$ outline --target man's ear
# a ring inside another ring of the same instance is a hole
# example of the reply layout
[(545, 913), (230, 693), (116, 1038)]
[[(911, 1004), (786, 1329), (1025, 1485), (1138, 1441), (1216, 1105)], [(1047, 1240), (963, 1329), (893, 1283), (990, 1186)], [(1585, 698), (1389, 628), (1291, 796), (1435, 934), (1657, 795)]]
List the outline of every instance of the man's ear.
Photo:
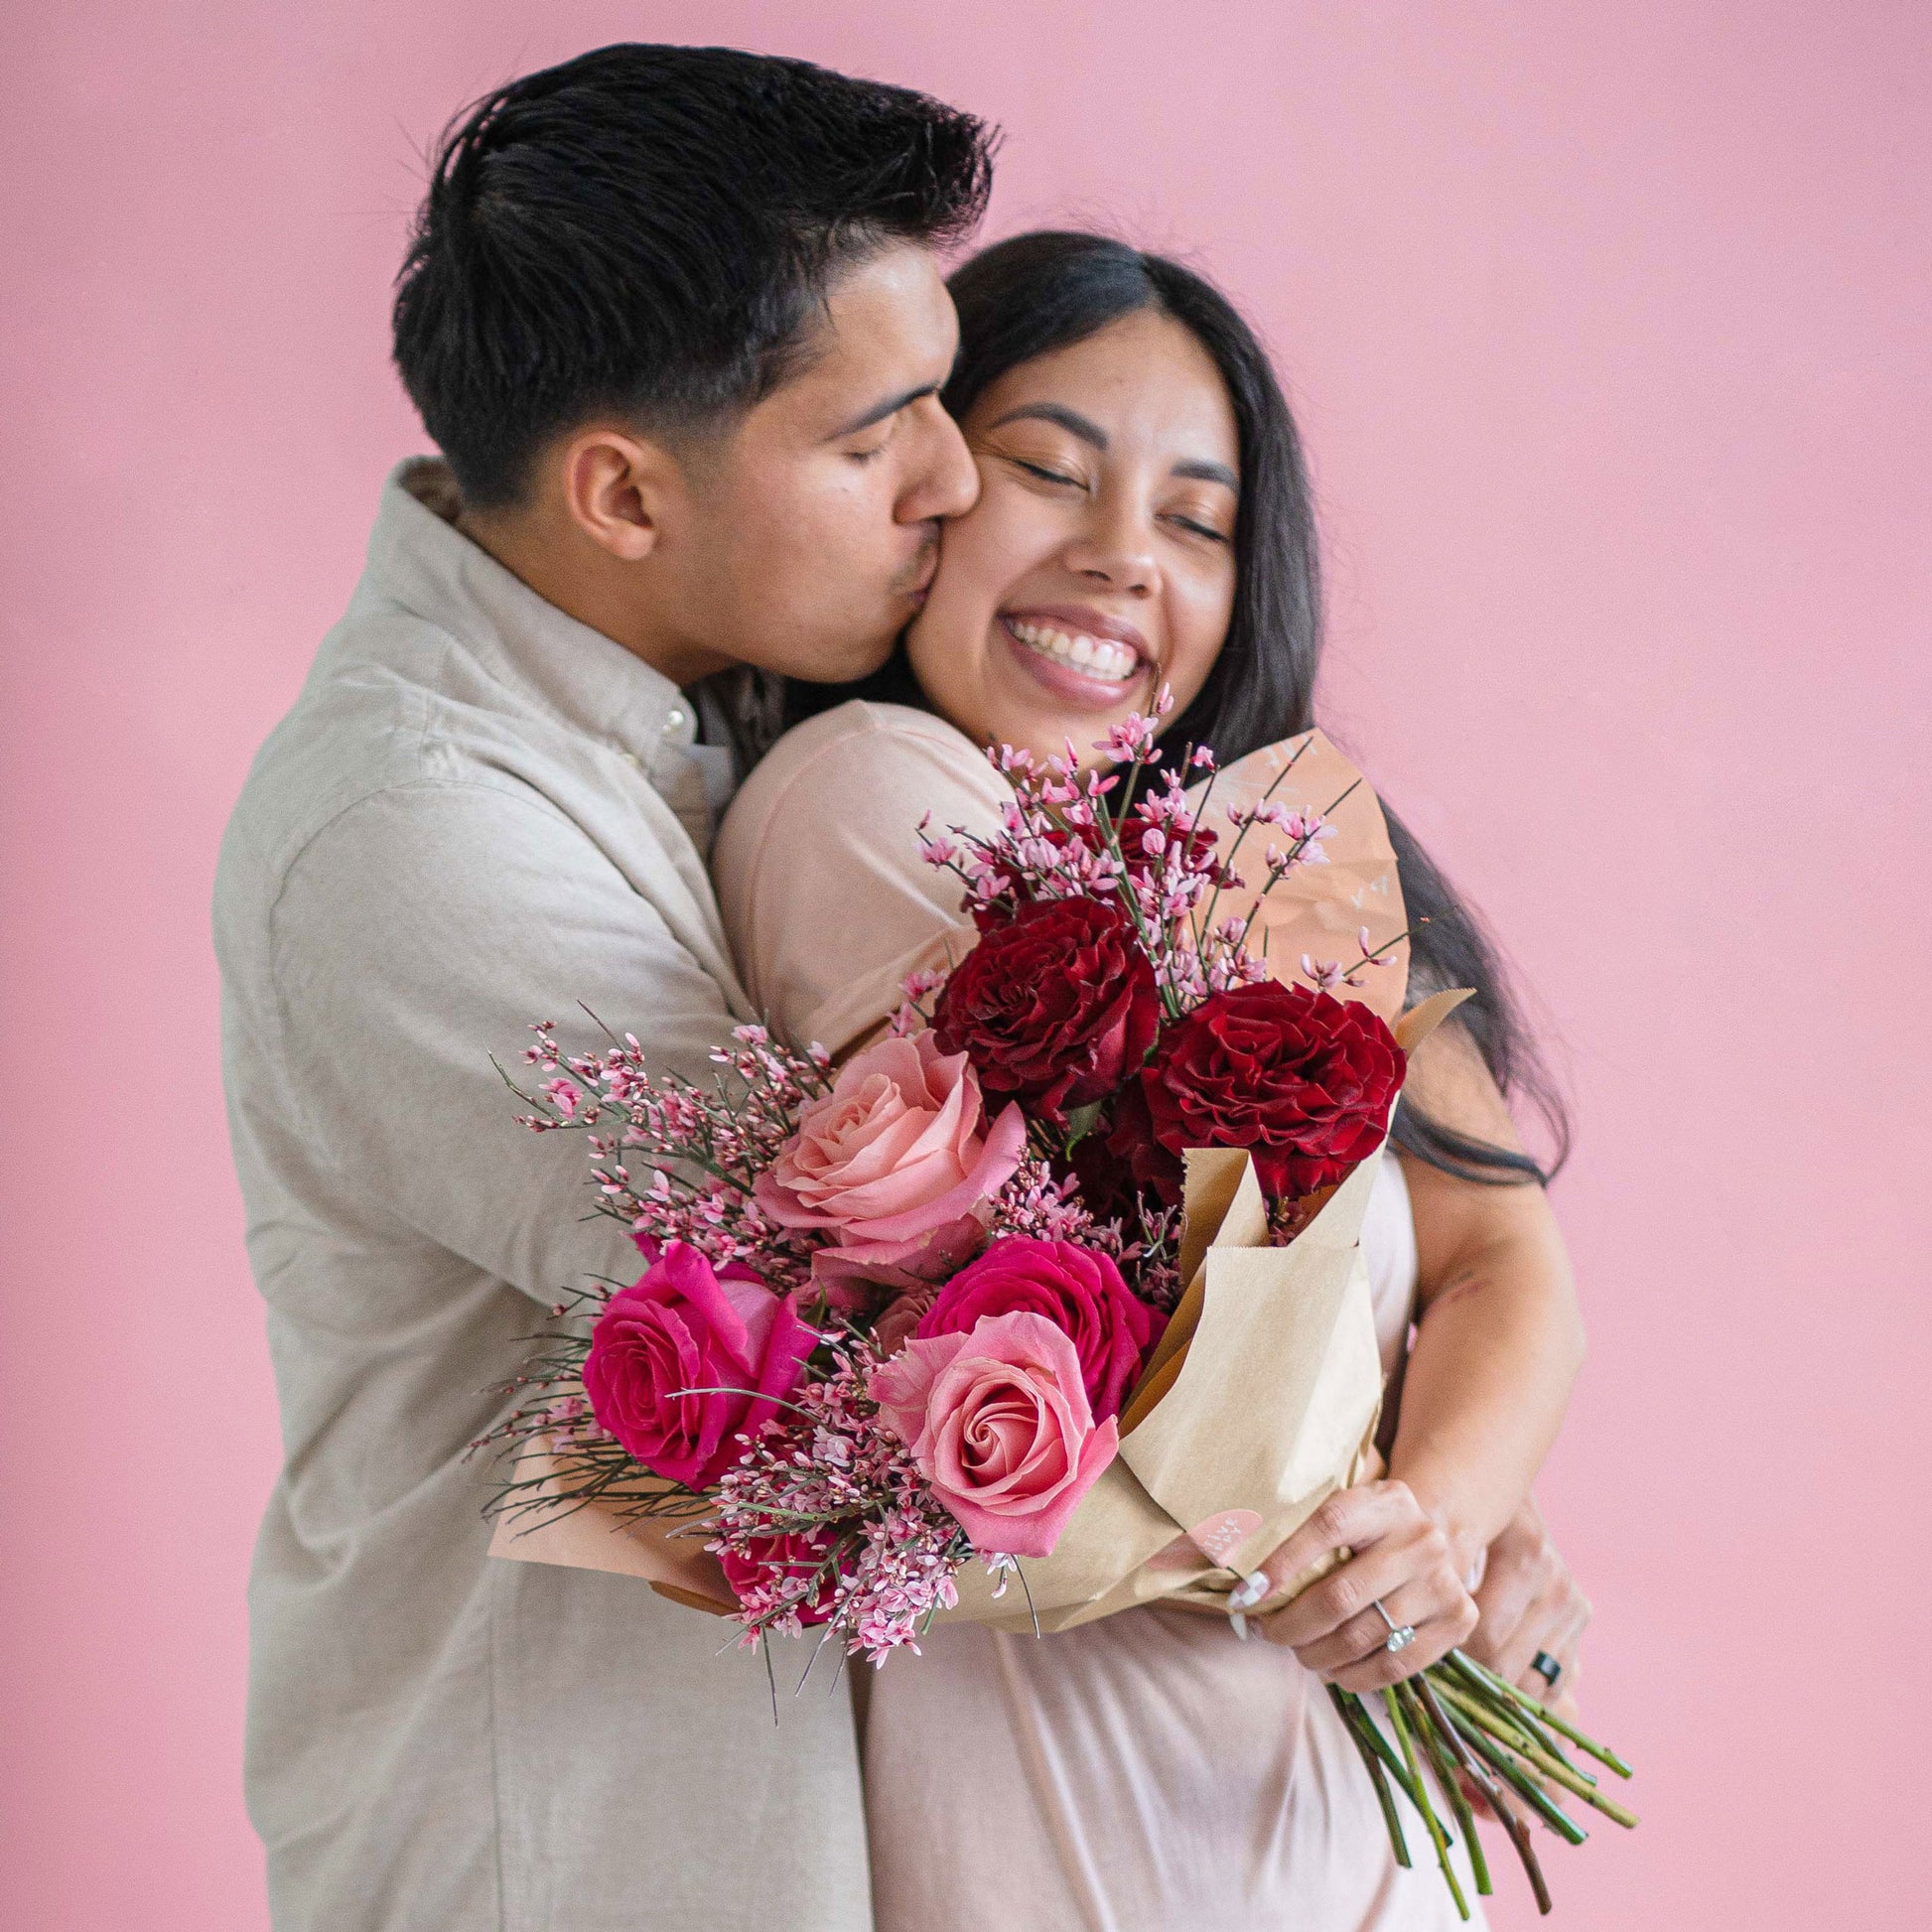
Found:
[(621, 562), (637, 562), (649, 555), (661, 539), (667, 516), (673, 516), (687, 489), (680, 466), (663, 446), (638, 439), (612, 427), (586, 428), (571, 438), (561, 453), (558, 475), (567, 511), (574, 523), (600, 547)]

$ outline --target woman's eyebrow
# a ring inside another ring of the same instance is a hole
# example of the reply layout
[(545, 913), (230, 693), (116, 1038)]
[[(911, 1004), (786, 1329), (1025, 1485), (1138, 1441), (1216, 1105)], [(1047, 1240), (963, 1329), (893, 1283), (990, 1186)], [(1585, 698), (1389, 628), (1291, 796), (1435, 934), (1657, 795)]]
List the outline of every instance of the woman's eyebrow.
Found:
[(1066, 406), (1048, 402), (1040, 402), (1018, 406), (988, 426), (991, 431), (1020, 420), (1039, 420), (1055, 424), (1103, 454), (1109, 448), (1109, 439), (1106, 432), (1093, 422)]
[(1171, 473), (1174, 478), (1209, 482), (1222, 484), (1238, 493), (1239, 480), (1233, 471), (1223, 464), (1205, 460), (1185, 460), (1175, 464)]
[[(1109, 437), (1101, 427), (1067, 406), (1050, 402), (1035, 402), (1016, 407), (988, 426), (990, 432), (1018, 420), (1038, 420), (1055, 424), (1103, 454), (1109, 447)], [(1219, 483), (1238, 493), (1239, 480), (1235, 473), (1225, 465), (1209, 460), (1181, 460), (1173, 465), (1171, 474), (1176, 478)]]

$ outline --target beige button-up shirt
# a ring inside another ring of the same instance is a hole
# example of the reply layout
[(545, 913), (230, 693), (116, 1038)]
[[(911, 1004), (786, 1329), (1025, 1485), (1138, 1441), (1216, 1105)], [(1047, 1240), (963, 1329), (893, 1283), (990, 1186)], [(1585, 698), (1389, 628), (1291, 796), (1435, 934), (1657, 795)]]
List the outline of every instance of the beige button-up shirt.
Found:
[(632, 1579), (488, 1560), (490, 1465), (464, 1452), (492, 1420), (548, 1305), (588, 1274), (634, 1274), (637, 1259), (611, 1222), (595, 1219), (581, 1141), (528, 1136), (490, 1058), (515, 1065), (529, 1020), (553, 1017), (572, 1043), (598, 1038), (577, 1003), (641, 1038), (656, 1062), (694, 1074), (748, 1008), (731, 968), (701, 854), (710, 830), (705, 761), (685, 696), (638, 659), (539, 598), (438, 514), (447, 472), (406, 464), (386, 484), (363, 578), (293, 709), (261, 751), (225, 836), (213, 907), (232, 1135), (279, 1388), (286, 1460), (265, 1517), (252, 1576), (247, 1800), (267, 1850), (273, 1922), (283, 1932), (628, 1932), (638, 1927), (863, 1930), (870, 1922), (862, 1811), (849, 1700), (782, 1684), (777, 1726), (762, 1662), (722, 1645), (730, 1627), (660, 1600)]

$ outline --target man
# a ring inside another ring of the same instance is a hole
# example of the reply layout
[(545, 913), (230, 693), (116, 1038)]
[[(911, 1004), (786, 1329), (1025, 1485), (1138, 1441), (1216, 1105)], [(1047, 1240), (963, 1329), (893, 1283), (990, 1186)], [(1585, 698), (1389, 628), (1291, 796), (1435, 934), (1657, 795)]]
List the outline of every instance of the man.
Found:
[(260, 753), (225, 839), (214, 898), (231, 1125), (281, 1396), (286, 1455), (254, 1564), (247, 1783), (278, 1927), (359, 1932), (388, 1928), (861, 1927), (870, 1921), (857, 1766), (846, 1699), (789, 1699), (775, 1728), (762, 1664), (720, 1646), (721, 1627), (619, 1577), (486, 1560), (491, 1467), (466, 1458), (549, 1304), (586, 1274), (637, 1266), (610, 1223), (588, 1220), (582, 1150), (530, 1141), (489, 1058), (514, 1054), (525, 1023), (584, 1005), (641, 1037), (655, 1062), (696, 1074), (748, 1010), (723, 945), (703, 856), (734, 775), (717, 672), (843, 680), (878, 666), (930, 577), (937, 519), (969, 507), (978, 484), (962, 441), (937, 404), (957, 328), (933, 249), (975, 224), (989, 188), (989, 137), (975, 120), (914, 94), (734, 51), (616, 46), (488, 96), (444, 143), (395, 300), (395, 359), (444, 461), (405, 464), (386, 484), (363, 578), (293, 710)]

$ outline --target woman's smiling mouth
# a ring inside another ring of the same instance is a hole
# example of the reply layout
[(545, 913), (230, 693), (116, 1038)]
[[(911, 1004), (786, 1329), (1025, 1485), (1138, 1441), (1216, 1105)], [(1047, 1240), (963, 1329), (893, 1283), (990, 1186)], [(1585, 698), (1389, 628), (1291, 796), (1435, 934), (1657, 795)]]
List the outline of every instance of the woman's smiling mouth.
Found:
[(1079, 705), (1112, 707), (1144, 670), (1148, 660), (1145, 640), (1133, 625), (1093, 611), (1057, 608), (1004, 613), (998, 621), (1022, 666), (1063, 700)]

